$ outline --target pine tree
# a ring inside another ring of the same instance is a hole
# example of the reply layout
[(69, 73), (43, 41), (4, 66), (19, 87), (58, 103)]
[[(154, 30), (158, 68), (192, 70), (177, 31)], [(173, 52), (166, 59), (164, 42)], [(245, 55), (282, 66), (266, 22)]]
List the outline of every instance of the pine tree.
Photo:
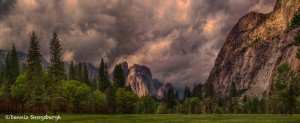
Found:
[(233, 82), (235, 81), (231, 82), (229, 94), (229, 110), (231, 113), (235, 113), (235, 111), (237, 104), (237, 92), (235, 82)]
[(10, 89), (12, 85), (16, 82), (16, 80), (20, 73), (19, 64), (17, 54), (17, 52), (14, 44), (13, 44), (11, 52), (6, 55), (5, 64), (4, 69), (5, 67), (4, 73), (3, 71), (3, 76), (5, 84), (6, 89), (5, 90), (5, 95), (6, 97), (10, 97)]
[(27, 67), (26, 74), (27, 90), (25, 94), (26, 107), (33, 112), (40, 112), (44, 105), (43, 101), (45, 94), (45, 84), (43, 80), (42, 79), (43, 71), (41, 63), (40, 55), (40, 51), (39, 42), (36, 35), (34, 31), (33, 31), (31, 36), (30, 39), (30, 45), (27, 57)]
[[(288, 45), (291, 46), (295, 46), (299, 47), (300, 45), (300, 31), (298, 30), (294, 37), (294, 41), (290, 44)], [(300, 59), (300, 49), (298, 49), (298, 52), (296, 54), (296, 58)]]
[(54, 33), (50, 43), (50, 55), (51, 53), (50, 60), (49, 73), (50, 77), (54, 77), (58, 79), (59, 80), (60, 80), (64, 79), (65, 75), (64, 66), (64, 64), (62, 60), (62, 48), (59, 42), (59, 40), (57, 34), (58, 33)]
[(237, 96), (237, 92), (235, 82), (233, 82), (235, 81), (231, 82), (230, 90), (229, 97), (236, 97)]
[(4, 75), (4, 65), (2, 64), (0, 64), (0, 87), (3, 83)]
[(10, 63), (10, 54), (9, 52), (6, 56), (5, 60), (4, 73), (3, 82), (4, 82), (3, 86), (5, 87), (4, 96), (5, 98), (9, 96), (9, 89), (10, 85), (8, 84), (10, 84), (9, 80), (11, 71), (10, 66), (11, 66)]
[(190, 90), (188, 86), (185, 86), (184, 93), (184, 100), (183, 100), (184, 102), (187, 98), (191, 98), (191, 94)]
[(49, 73), (50, 81), (51, 81), (49, 89), (50, 91), (51, 101), (52, 99), (51, 105), (52, 111), (53, 111), (55, 115), (56, 113), (62, 105), (63, 100), (61, 88), (61, 80), (63, 80), (65, 76), (64, 65), (63, 61), (62, 60), (62, 48), (59, 42), (59, 41), (58, 37), (56, 33), (54, 33), (50, 43), (50, 60)]
[(11, 67), (10, 65), (11, 73), (11, 78), (10, 78), (12, 82), (11, 84), (14, 84), (16, 80), (20, 73), (20, 68), (18, 60), (17, 52), (14, 43), (11, 51), (10, 61)]
[(88, 85), (90, 85), (89, 75), (87, 67), (87, 64), (85, 63), (83, 63), (83, 70), (84, 78), (84, 82)]
[(76, 80), (77, 78), (76, 79), (77, 74), (76, 69), (74, 63), (74, 61), (72, 60), (70, 65), (69, 68), (69, 80)]
[(176, 104), (176, 96), (174, 92), (173, 88), (169, 88), (166, 92), (166, 95), (165, 100), (166, 106), (168, 110), (172, 110), (172, 109)]
[(99, 74), (99, 88), (103, 93), (110, 85), (111, 87), (111, 85), (108, 78), (108, 74), (107, 70), (108, 71), (106, 66), (103, 60), (103, 57), (100, 64), (99, 71), (98, 70)]
[(187, 97), (190, 98), (191, 98), (191, 92), (189, 86), (187, 88)]
[(106, 62), (104, 62), (104, 71), (106, 79), (109, 80), (108, 67)]
[(202, 85), (200, 84), (195, 85), (197, 84), (195, 84), (193, 89), (192, 92), (192, 97), (199, 97), (197, 98), (201, 100), (203, 95), (202, 94)]
[(84, 82), (83, 77), (83, 70), (82, 63), (79, 62), (77, 66), (77, 80), (81, 82)]
[(183, 103), (186, 99), (187, 97), (187, 86), (185, 85), (183, 98)]
[(178, 91), (177, 92), (176, 90), (175, 95), (176, 100), (179, 100), (180, 99)]
[(122, 66), (121, 64), (117, 64), (114, 69), (113, 73), (113, 77), (114, 87), (119, 88), (124, 88), (125, 86), (125, 79), (123, 71)]
[(300, 26), (300, 11), (297, 11), (294, 15), (291, 21), (291, 23), (290, 28), (293, 29), (294, 29)]
[(212, 82), (207, 82), (205, 86), (206, 86), (205, 89), (205, 97), (209, 100), (207, 108), (207, 112), (210, 113), (214, 113), (215, 111), (215, 99), (214, 95), (215, 97), (214, 92), (215, 94), (214, 89), (214, 87)]
[(293, 70), (291, 68), (288, 64), (289, 63), (284, 63), (280, 65), (279, 65), (277, 69), (276, 75), (274, 77), (274, 84), (275, 92), (272, 96), (273, 99), (277, 102), (283, 104), (284, 110), (290, 114), (293, 114), (294, 112), (294, 108), (296, 104), (296, 96), (297, 98), (300, 94), (299, 89), (300, 89), (298, 83), (297, 83), (299, 80), (299, 75)]

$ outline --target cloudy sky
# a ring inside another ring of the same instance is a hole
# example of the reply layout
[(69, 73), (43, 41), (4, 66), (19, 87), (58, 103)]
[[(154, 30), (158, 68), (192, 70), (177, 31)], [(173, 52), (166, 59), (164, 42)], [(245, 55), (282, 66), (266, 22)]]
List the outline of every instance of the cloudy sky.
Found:
[(127, 61), (129, 65), (140, 64), (148, 66), (152, 71), (153, 77), (158, 79), (165, 83), (169, 82), (179, 86), (196, 83), (205, 82), (214, 64), (214, 61), (225, 40), (227, 35), (238, 19), (247, 13), (253, 11), (264, 13), (271, 12), (276, 0), (19, 0), (15, 1), (11, 0), (0, 0), (0, 49), (9, 49), (14, 42), (18, 50), (27, 52), (29, 44), (29, 36), (33, 29), (36, 33), (40, 42), (42, 55), (49, 60), (48, 46), (52, 33), (57, 31), (64, 50), (64, 61), (69, 62), (73, 59), (78, 62), (89, 62), (99, 67), (100, 58), (104, 57), (111, 67), (120, 62)]

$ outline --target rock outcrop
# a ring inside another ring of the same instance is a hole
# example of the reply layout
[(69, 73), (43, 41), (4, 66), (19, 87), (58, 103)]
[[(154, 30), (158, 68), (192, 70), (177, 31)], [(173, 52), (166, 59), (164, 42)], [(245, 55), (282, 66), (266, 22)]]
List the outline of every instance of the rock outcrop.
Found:
[(130, 67), (128, 75), (126, 81), (126, 86), (130, 86), (133, 91), (139, 96), (146, 96), (148, 95), (153, 96), (156, 94), (156, 90), (157, 90), (154, 85), (153, 82), (152, 78), (152, 74), (149, 68), (148, 67), (136, 64), (135, 64), (131, 67)]
[(208, 78), (207, 82), (211, 82), (214, 84), (214, 88), (218, 96), (227, 96), (228, 94), (229, 86), (231, 82), (235, 82), (238, 90), (246, 90), (245, 95), (259, 96), (268, 91), (273, 80), (274, 74), (278, 65), (284, 62), (288, 62), (293, 69), (299, 69), (300, 62), (294, 57), (297, 51), (297, 47), (287, 47), (287, 45), (293, 41), (293, 37), (296, 31), (288, 28), (295, 12), (299, 11), (300, 4), (300, 0), (278, 0), (272, 13), (267, 14), (263, 14), (252, 12), (242, 17), (234, 27), (227, 37), (227, 38), (217, 57), (215, 64)]

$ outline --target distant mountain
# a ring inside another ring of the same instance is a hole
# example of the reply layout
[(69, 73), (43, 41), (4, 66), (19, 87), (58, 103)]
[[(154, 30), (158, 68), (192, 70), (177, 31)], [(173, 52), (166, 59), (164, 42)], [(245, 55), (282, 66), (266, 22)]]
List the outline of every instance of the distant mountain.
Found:
[[(125, 62), (121, 64), (123, 65), (123, 69), (123, 71), (124, 69), (127, 80), (126, 78), (126, 86), (130, 86), (133, 91), (139, 95), (137, 96), (155, 96), (160, 99), (164, 96), (163, 93), (171, 88), (175, 91), (177, 90), (173, 85), (169, 83), (165, 84), (156, 79), (152, 79), (152, 74), (150, 69), (146, 66), (135, 64), (132, 66), (127, 70), (126, 68), (128, 68), (128, 64)], [(128, 74), (125, 72), (128, 71)]]

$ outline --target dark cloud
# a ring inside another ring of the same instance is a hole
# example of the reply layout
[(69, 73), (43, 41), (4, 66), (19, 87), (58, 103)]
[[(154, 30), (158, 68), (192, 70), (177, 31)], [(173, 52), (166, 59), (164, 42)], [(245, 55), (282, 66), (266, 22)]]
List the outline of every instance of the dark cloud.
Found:
[(265, 13), (271, 11), (275, 3), (275, 0), (172, 0), (93, 0), (86, 1), (80, 0), (62, 0), (58, 1), (50, 0), (21, 0), (16, 2), (8, 2), (8, 0), (2, 0), (0, 3), (0, 15), (6, 15), (0, 22), (0, 48), (5, 49), (10, 48), (12, 42), (16, 43), (18, 49), (26, 52), (28, 47), (28, 37), (31, 31), (35, 29), (41, 44), (42, 54), (48, 57), (48, 46), (52, 32), (58, 32), (61, 41), (64, 49), (64, 60), (68, 61), (72, 60), (90, 62), (97, 66), (103, 56), (109, 62), (111, 67), (120, 62), (128, 61), (130, 65), (135, 63), (145, 65), (150, 67), (154, 77), (164, 82), (169, 82), (181, 85), (204, 82), (213, 66), (217, 54), (223, 44), (228, 33), (240, 17), (251, 11), (257, 11)]
[(13, 7), (16, 2), (15, 0), (0, 0), (0, 18), (1, 20), (4, 16), (5, 17), (6, 14), (10, 12), (9, 11), (12, 7), (13, 9)]

